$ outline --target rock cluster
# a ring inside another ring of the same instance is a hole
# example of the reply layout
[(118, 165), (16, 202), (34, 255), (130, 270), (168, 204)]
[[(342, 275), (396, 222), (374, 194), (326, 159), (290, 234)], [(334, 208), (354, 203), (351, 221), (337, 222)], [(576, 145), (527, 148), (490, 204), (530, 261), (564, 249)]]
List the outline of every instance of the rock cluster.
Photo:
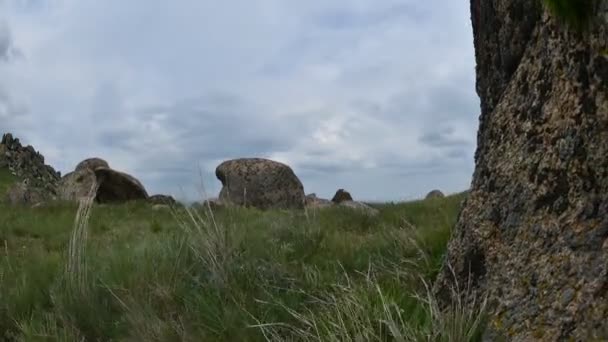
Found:
[(471, 7), (477, 67), (477, 91), (481, 100), (481, 115), (472, 188), (465, 201), (449, 246), (445, 265), (435, 285), (436, 294), (448, 303), (455, 283), (466, 284), (470, 280), (479, 296), (488, 296), (491, 310), (484, 340), (547, 341), (568, 340), (577, 341), (608, 340), (608, 165), (608, 0), (600, 1), (588, 28), (583, 33), (571, 30), (542, 9), (541, 1), (515, 0), (471, 0)]
[(8, 169), (11, 173), (19, 178), (21, 182), (12, 186), (4, 198), (10, 203), (17, 204), (36, 204), (51, 199), (55, 198), (57, 191), (57, 185), (60, 178), (60, 173), (56, 171), (50, 166), (45, 164), (43, 156), (30, 145), (24, 146), (20, 143), (19, 139), (13, 137), (11, 133), (7, 133), (2, 136), (0, 143), (0, 169)]

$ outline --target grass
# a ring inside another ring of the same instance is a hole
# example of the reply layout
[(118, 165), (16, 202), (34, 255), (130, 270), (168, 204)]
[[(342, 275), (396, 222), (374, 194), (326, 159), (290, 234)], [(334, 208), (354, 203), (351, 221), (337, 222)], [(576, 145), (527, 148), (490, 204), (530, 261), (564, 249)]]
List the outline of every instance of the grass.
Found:
[(153, 210), (148, 204), (135, 202), (117, 206), (82, 203), (57, 203), (32, 209), (0, 205), (0, 332), (0, 340), (9, 341), (405, 341), (468, 341), (478, 339), (484, 303), (471, 307), (458, 302), (446, 311), (439, 308), (427, 288), (437, 274), (463, 195), (458, 194), (442, 199), (379, 205), (380, 215), (372, 217), (343, 208), (333, 208), (320, 211), (265, 211), (233, 208), (212, 212), (208, 210)]

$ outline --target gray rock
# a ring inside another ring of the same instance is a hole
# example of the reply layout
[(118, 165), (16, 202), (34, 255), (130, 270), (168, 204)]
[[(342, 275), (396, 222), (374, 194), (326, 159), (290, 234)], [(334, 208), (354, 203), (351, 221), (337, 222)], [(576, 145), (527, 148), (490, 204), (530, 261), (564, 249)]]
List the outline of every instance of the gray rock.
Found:
[(58, 190), (58, 198), (65, 201), (80, 201), (88, 196), (92, 187), (96, 182), (96, 178), (94, 172), (86, 167), (81, 169), (67, 174), (62, 177), (59, 183)]
[(435, 190), (430, 191), (426, 196), (425, 198), (427, 199), (436, 198), (442, 198), (446, 196), (439, 190), (435, 189)]
[(306, 202), (306, 207), (312, 209), (317, 209), (330, 207), (334, 205), (335, 204), (331, 201), (326, 199), (320, 198), (317, 197), (316, 194), (312, 193), (312, 194), (307, 195), (305, 200)]
[(75, 171), (79, 171), (84, 169), (88, 169), (92, 171), (100, 167), (110, 168), (109, 164), (104, 160), (103, 159), (94, 157), (95, 158), (89, 158), (84, 160), (77, 164)]
[(143, 185), (134, 177), (125, 173), (104, 167), (97, 167), (94, 171), (95, 176), (99, 184), (99, 188), (96, 197), (96, 201), (100, 203), (109, 203), (124, 202), (134, 200), (143, 200), (148, 198), (148, 195)]
[[(608, 314), (608, 260), (606, 220), (608, 212), (608, 59), (603, 55), (608, 49), (608, 25), (594, 17), (584, 34), (571, 30), (542, 9), (542, 2), (523, 0), (472, 0), (471, 4), (477, 72), (476, 88), (481, 100), (481, 112), (474, 172), (471, 190), (464, 203), (449, 244), (444, 266), (435, 284), (435, 293), (445, 305), (453, 300), (451, 288), (471, 282), (475, 294), (488, 297), (490, 304), (484, 340), (537, 341), (577, 341), (608, 340), (608, 326), (605, 321)], [(596, 12), (598, 17), (608, 9), (608, 0), (598, 2), (604, 9)]]
[(272, 160), (257, 158), (242, 158), (223, 162), (216, 169), (216, 175), (223, 185), (219, 197), (222, 202), (228, 203), (240, 206), (250, 206), (262, 209), (300, 209), (304, 207), (304, 194), (303, 185), (289, 166)]
[(345, 201), (353, 201), (351, 194), (343, 189), (339, 189), (335, 194), (332, 199), (331, 201), (338, 204)]
[(357, 210), (361, 211), (370, 216), (375, 216), (379, 214), (379, 210), (372, 207), (366, 204), (360, 202), (354, 201), (344, 201), (337, 204), (340, 206)]

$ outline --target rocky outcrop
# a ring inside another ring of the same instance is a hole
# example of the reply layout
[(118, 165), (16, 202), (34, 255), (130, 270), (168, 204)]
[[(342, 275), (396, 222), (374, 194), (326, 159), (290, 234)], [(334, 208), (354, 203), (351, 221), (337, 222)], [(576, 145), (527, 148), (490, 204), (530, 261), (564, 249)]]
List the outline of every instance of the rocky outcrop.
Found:
[(67, 174), (60, 180), (58, 190), (59, 198), (63, 200), (72, 201), (77, 201), (89, 195), (93, 183), (97, 185), (95, 197), (95, 201), (99, 203), (119, 203), (134, 200), (147, 199), (148, 195), (144, 187), (137, 179), (130, 175), (122, 172), (117, 171), (102, 165), (108, 165), (106, 162), (98, 158), (91, 158), (79, 163), (75, 171)]
[(240, 206), (255, 207), (261, 209), (300, 209), (304, 207), (304, 194), (303, 185), (290, 167), (284, 164), (271, 160), (259, 158), (243, 158), (223, 162), (216, 169), (216, 175), (223, 185), (219, 197), (222, 202)]
[(340, 203), (346, 201), (353, 201), (351, 194), (343, 189), (339, 189), (335, 194), (333, 197), (331, 201), (335, 203)]
[(472, 188), (464, 203), (449, 246), (445, 265), (435, 285), (436, 294), (445, 302), (450, 300), (450, 291), (456, 281), (462, 286), (470, 279), (477, 294), (488, 297), (491, 309), (484, 337), (486, 341), (505, 340), (513, 341), (608, 340), (608, 329), (605, 320), (608, 315), (608, 142), (608, 1), (602, 1), (587, 31), (580, 33), (569, 29), (541, 9), (540, 1), (514, 0), (472, 0), (471, 6), (477, 67), (477, 91), (481, 100), (481, 112)]
[[(60, 173), (56, 171), (50, 166), (45, 164), (43, 156), (30, 145), (23, 147), (18, 138), (14, 138), (11, 133), (7, 133), (2, 136), (0, 143), (0, 168), (6, 168), (14, 175), (25, 182), (22, 186), (27, 187), (29, 192), (41, 194), (45, 198), (54, 198), (57, 192), (57, 185), (60, 178)], [(12, 190), (16, 191), (17, 187)]]
[(431, 191), (426, 195), (425, 199), (440, 198), (442, 198), (446, 196), (439, 190), (436, 189)]

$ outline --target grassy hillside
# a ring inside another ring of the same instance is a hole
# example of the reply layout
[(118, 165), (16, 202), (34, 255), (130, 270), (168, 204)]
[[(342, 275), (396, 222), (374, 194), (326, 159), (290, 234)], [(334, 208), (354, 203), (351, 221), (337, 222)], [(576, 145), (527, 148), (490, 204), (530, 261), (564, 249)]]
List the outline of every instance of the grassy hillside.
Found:
[(232, 209), (212, 213), (162, 210), (158, 211), (143, 203), (120, 205), (80, 205), (62, 203), (32, 209), (0, 207), (0, 334), (0, 340), (15, 341), (337, 341), (384, 340), (389, 341), (442, 340), (471, 333), (476, 311), (455, 304), (449, 312), (440, 312), (433, 302), (427, 304), (425, 285), (435, 277), (463, 196), (456, 195), (442, 199), (380, 206), (381, 214), (373, 218), (340, 207), (319, 212), (260, 211), (247, 209)]

